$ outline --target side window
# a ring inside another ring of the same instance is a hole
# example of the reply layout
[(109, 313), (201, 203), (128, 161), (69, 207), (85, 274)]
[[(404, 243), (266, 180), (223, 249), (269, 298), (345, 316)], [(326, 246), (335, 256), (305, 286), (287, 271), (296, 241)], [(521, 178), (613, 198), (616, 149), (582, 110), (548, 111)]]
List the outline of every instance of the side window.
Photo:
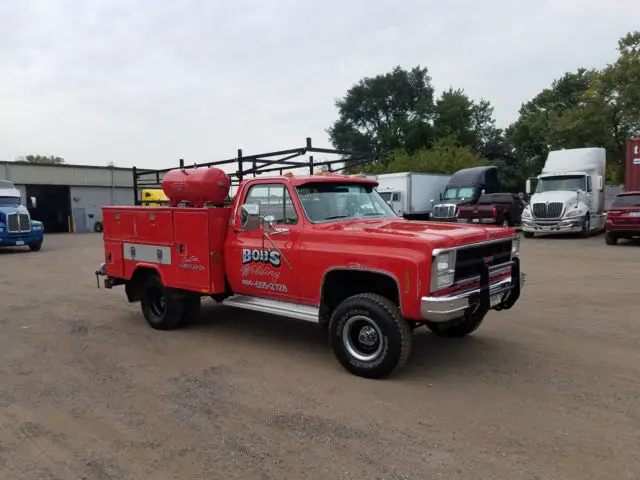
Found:
[(393, 193), (392, 200), (393, 201), (398, 201), (400, 200), (400, 196), (399, 193)]
[(591, 176), (587, 176), (587, 192), (592, 192), (592, 180)]
[(289, 192), (285, 185), (281, 184), (257, 184), (250, 187), (244, 202), (246, 204), (257, 204), (260, 208), (260, 216), (272, 215), (275, 217), (275, 223), (292, 225), (298, 223), (298, 217)]

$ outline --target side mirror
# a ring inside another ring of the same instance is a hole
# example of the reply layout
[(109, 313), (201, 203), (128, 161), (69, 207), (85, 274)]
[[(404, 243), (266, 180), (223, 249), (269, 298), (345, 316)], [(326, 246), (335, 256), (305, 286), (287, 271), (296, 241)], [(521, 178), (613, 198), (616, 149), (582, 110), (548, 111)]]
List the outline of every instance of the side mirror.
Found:
[(526, 189), (525, 189), (527, 194), (531, 194), (531, 181), (532, 180), (528, 179), (526, 181)]
[(32, 208), (36, 208), (37, 203), (36, 198), (37, 197), (31, 196), (30, 199)]
[(441, 202), (443, 198), (443, 194), (441, 192), (439, 195), (439, 199)]
[(484, 189), (481, 190), (481, 195), (485, 195), (486, 190)]
[(275, 216), (271, 214), (270, 214), (263, 216), (261, 224), (263, 229), (267, 232), (269, 232), (276, 229), (275, 224)]
[(604, 181), (603, 176), (598, 176), (596, 180), (597, 188), (597, 190), (603, 190), (604, 186)]
[(259, 205), (255, 204), (244, 204), (241, 208), (241, 227), (245, 230), (249, 231), (258, 230), (261, 226), (259, 210)]

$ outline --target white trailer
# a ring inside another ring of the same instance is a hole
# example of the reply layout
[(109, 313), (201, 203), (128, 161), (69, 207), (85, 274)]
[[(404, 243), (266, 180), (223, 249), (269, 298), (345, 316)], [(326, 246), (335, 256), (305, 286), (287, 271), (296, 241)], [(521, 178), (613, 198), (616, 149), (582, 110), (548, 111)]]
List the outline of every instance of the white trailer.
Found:
[[(605, 202), (604, 179), (606, 168), (606, 150), (602, 148), (580, 148), (553, 151), (549, 153), (541, 173), (537, 178), (537, 184), (528, 206), (522, 213), (522, 229), (524, 237), (532, 237), (537, 233), (551, 234), (578, 233), (584, 237), (605, 230)], [(527, 182), (527, 194), (532, 192), (531, 178)]]
[(381, 174), (375, 177), (379, 184), (377, 191), (398, 214), (408, 219), (423, 220), (428, 220), (433, 210), (434, 202), (438, 201), (452, 175), (410, 172), (399, 173)]

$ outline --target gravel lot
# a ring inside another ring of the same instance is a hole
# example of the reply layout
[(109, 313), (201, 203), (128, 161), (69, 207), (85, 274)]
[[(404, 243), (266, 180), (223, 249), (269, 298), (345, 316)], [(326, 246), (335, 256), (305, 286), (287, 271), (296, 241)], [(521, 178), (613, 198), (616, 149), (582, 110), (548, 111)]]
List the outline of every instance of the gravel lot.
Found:
[(539, 238), (523, 241), (523, 265), (528, 281), (520, 303), (509, 312), (492, 312), (475, 335), (461, 340), (438, 339), (422, 328), (416, 332), (413, 354), (402, 373), (383, 381), (362, 380), (345, 372), (331, 354), (317, 326), (220, 307), (205, 301), (201, 322), (182, 331), (156, 332), (146, 325), (137, 304), (127, 304), (122, 289), (97, 290), (93, 273), (102, 258), (101, 238), (97, 235), (47, 235), (42, 252), (0, 251), (0, 478), (9, 480), (34, 479), (363, 479), (639, 479), (640, 473), (640, 317), (638, 307), (638, 243), (607, 247), (602, 235), (589, 239)]

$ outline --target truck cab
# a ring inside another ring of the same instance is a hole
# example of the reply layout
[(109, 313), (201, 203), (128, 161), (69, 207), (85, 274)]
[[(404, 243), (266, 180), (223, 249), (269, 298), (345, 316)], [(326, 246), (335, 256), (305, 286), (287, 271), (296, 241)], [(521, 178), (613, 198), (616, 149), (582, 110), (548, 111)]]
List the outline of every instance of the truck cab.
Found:
[(184, 325), (199, 313), (201, 298), (209, 297), (229, 307), (278, 315), (318, 324), (327, 332), (336, 358), (347, 371), (366, 378), (384, 378), (405, 363), (412, 347), (411, 330), (424, 326), (440, 337), (461, 338), (477, 330), (489, 311), (510, 309), (519, 298), (525, 275), (520, 271), (519, 240), (512, 229), (414, 221), (400, 218), (376, 192), (377, 181), (332, 173), (297, 175), (261, 176), (240, 180), (232, 205), (225, 205), (231, 182), (223, 170), (207, 166), (167, 171), (161, 184), (171, 204), (167, 207), (103, 207), (105, 261), (96, 272), (107, 288), (124, 285), (128, 301), (141, 303), (142, 313), (152, 329), (170, 330)]
[(481, 195), (501, 192), (502, 189), (498, 174), (498, 166), (482, 166), (462, 169), (454, 173), (449, 180), (440, 198), (440, 202), (434, 205), (432, 216), (433, 220), (438, 221), (455, 222), (457, 215), (459, 205), (475, 205)]
[[(549, 234), (577, 233), (584, 237), (588, 237), (597, 231), (603, 231), (605, 227), (605, 213), (604, 177), (606, 165), (606, 151), (602, 148), (582, 148), (553, 151), (550, 152), (540, 175), (535, 179), (537, 183), (528, 205), (522, 213), (522, 229), (524, 237), (533, 237), (536, 233)], [(532, 178), (527, 183), (527, 193), (532, 194)]]
[[(30, 248), (31, 251), (39, 251), (43, 242), (43, 226), (42, 222), (31, 220), (28, 209), (22, 204), (20, 191), (16, 189), (13, 183), (8, 181), (0, 180), (0, 247), (15, 247), (24, 246)], [(35, 198), (31, 200), (35, 204)]]

